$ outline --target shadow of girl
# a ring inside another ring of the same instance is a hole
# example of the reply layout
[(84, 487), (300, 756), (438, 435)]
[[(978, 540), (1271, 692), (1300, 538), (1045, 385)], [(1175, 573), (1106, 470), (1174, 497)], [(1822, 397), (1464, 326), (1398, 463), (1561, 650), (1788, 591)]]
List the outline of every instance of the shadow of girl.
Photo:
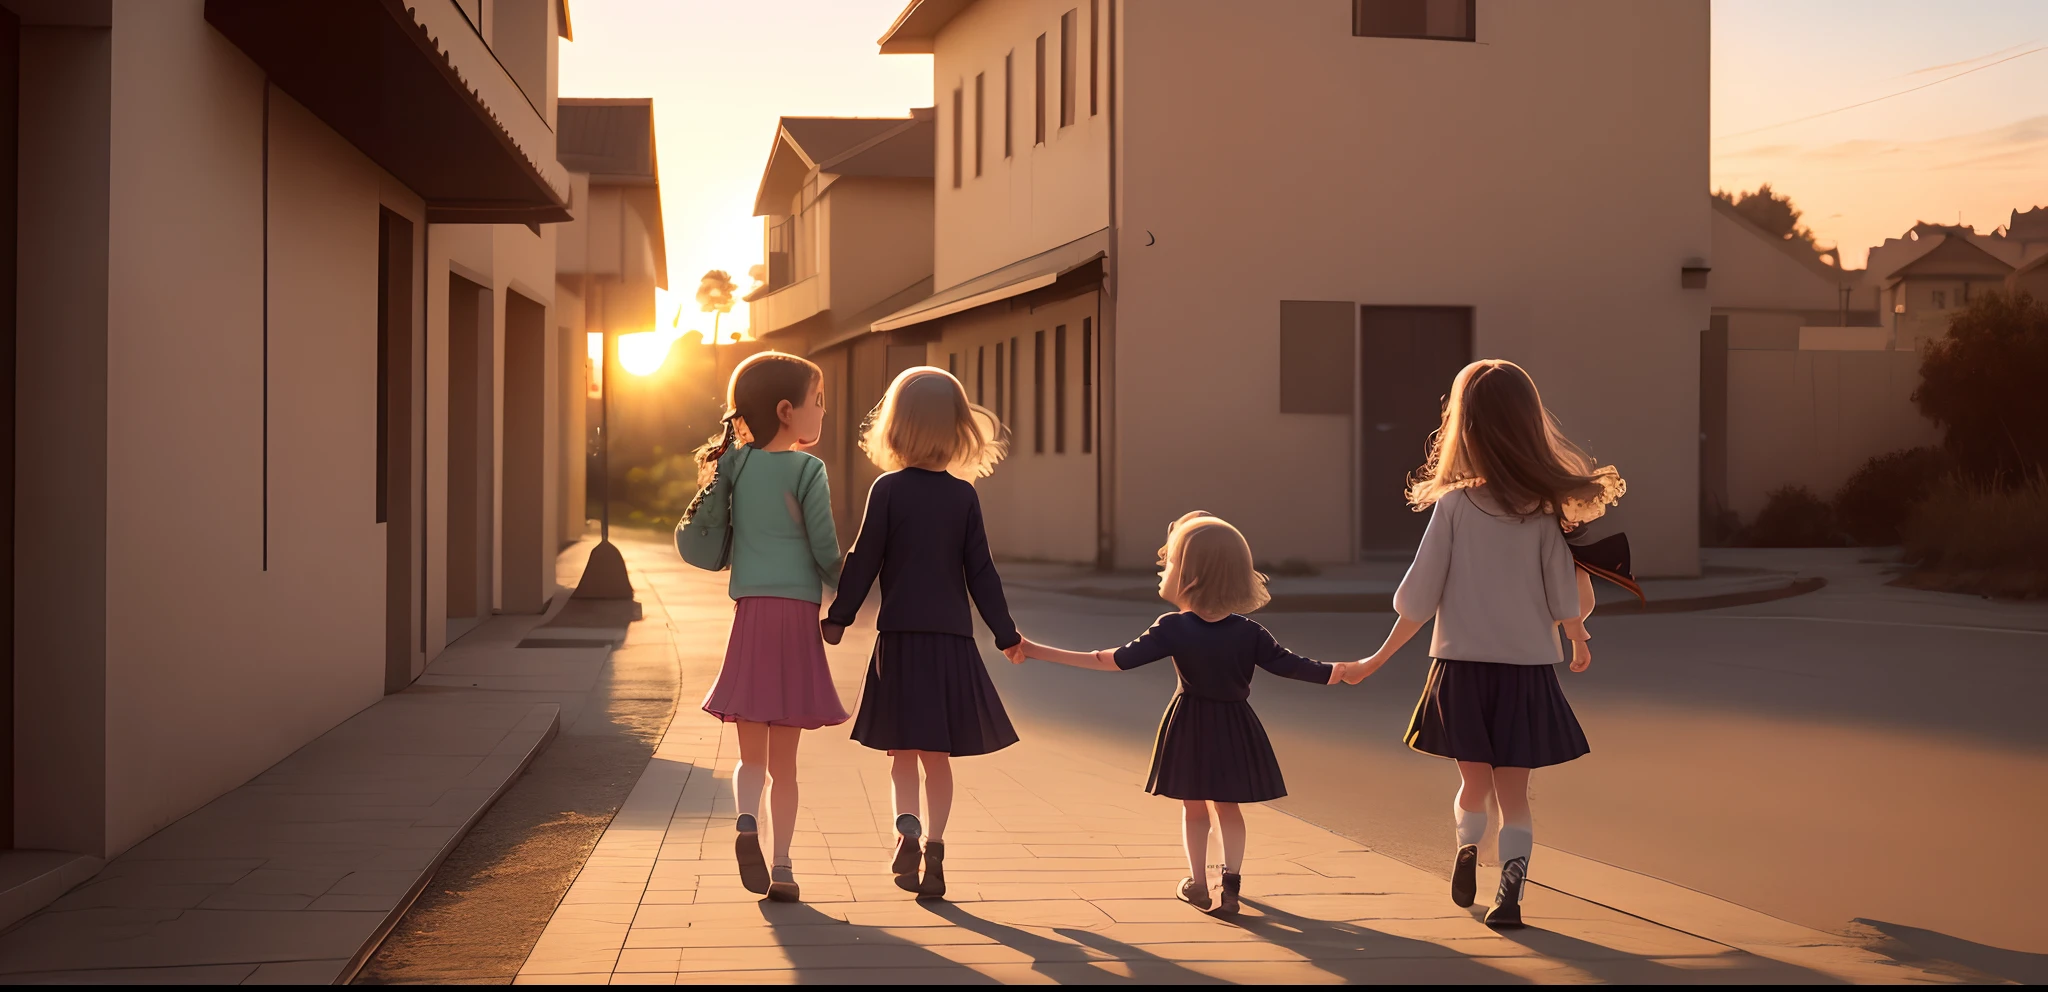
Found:
[[(776, 903), (763, 900), (759, 905), (768, 931), (787, 960), (786, 966), (796, 984), (944, 984), (987, 985), (1000, 984), (999, 980), (879, 926), (853, 924), (802, 903)], [(687, 970), (682, 976), (683, 983), (691, 983), (694, 977)], [(683, 962), (687, 965), (691, 956), (686, 952)], [(737, 969), (758, 972), (758, 968)]]
[(1300, 956), (1332, 975), (1350, 983), (1415, 981), (1436, 984), (1486, 984), (1519, 983), (1527, 980), (1486, 964), (1446, 944), (1380, 932), (1358, 924), (1306, 918), (1252, 898), (1243, 898), (1243, 904), (1257, 914), (1241, 914), (1228, 921), (1266, 941)]
[[(920, 902), (918, 906), (956, 926), (985, 937), (1030, 957), (1032, 970), (1059, 983), (1100, 983), (1121, 978), (1151, 984), (1220, 984), (1218, 980), (1138, 948), (1088, 930), (1076, 928), (1052, 928), (1073, 943), (1057, 940), (1023, 929), (983, 919), (954, 904), (943, 902)], [(1122, 962), (1128, 975), (1101, 966), (1111, 962)]]

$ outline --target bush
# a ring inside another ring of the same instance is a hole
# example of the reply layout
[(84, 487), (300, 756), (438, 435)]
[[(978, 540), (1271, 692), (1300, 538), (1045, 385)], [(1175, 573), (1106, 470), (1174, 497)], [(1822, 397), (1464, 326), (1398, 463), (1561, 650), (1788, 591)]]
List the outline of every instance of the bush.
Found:
[(1750, 547), (1790, 548), (1795, 547), (1839, 547), (1843, 543), (1830, 506), (1803, 486), (1785, 486), (1770, 493), (1766, 504), (1742, 535), (1742, 545)]
[(1905, 579), (1905, 585), (1984, 595), (2029, 598), (2048, 598), (2048, 475), (2037, 474), (2015, 484), (1999, 486), (1973, 482), (1955, 475), (1942, 478), (1901, 527), (1906, 557), (1917, 569)]
[(1951, 319), (1947, 336), (1929, 346), (1921, 361), (1922, 381), (1912, 398), (1922, 413), (1944, 429), (1944, 446), (1973, 481), (2020, 485), (2048, 470), (2048, 391), (2041, 387), (2048, 379), (2048, 307), (2025, 292), (2011, 294), (1993, 292), (1979, 295)]
[(1836, 495), (1832, 504), (1836, 523), (1851, 541), (1859, 545), (1890, 545), (1900, 543), (1900, 528), (1916, 506), (1948, 470), (1949, 460), (1938, 449), (1923, 447), (1892, 452), (1871, 458), (1849, 478)]

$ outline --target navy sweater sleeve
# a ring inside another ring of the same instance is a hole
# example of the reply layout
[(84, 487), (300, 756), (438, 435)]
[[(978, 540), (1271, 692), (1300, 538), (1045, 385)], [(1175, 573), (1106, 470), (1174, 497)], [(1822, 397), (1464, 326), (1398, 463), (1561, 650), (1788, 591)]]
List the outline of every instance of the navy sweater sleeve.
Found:
[(1009, 613), (1000, 578), (992, 561), (977, 495), (969, 488), (969, 498), (973, 501), (969, 509), (968, 530), (963, 550), (964, 575), (969, 592), (984, 622), (990, 630), (999, 649), (1007, 649), (1019, 643), (1021, 638)]
[(1273, 674), (1292, 679), (1320, 684), (1329, 684), (1332, 668), (1330, 664), (1305, 658), (1291, 652), (1280, 646), (1270, 632), (1260, 625), (1255, 648), (1255, 661), (1260, 667)]
[(1164, 622), (1171, 613), (1155, 621), (1154, 625), (1134, 640), (1114, 651), (1113, 660), (1119, 669), (1127, 670), (1170, 657), (1173, 653), (1164, 630)]
[(850, 627), (881, 570), (888, 533), (888, 488), (885, 475), (871, 489), (861, 526), (853, 546), (844, 557), (834, 600), (827, 616), (827, 622), (839, 627)]

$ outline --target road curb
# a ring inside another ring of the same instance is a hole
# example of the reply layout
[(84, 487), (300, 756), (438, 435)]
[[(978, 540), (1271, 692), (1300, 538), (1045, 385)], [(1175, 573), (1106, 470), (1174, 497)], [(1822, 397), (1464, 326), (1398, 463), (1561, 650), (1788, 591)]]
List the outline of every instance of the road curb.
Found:
[[(501, 780), (486, 801), (479, 805), (436, 853), (411, 886), (342, 969), (333, 984), (346, 985), (353, 981), (421, 895), (449, 856), (533, 762), (560, 734), (560, 705), (553, 703), (536, 704), (519, 726), (514, 728), (484, 762), (509, 753), (519, 753), (519, 758), (515, 768)], [(533, 735), (522, 751), (508, 751), (505, 743)]]

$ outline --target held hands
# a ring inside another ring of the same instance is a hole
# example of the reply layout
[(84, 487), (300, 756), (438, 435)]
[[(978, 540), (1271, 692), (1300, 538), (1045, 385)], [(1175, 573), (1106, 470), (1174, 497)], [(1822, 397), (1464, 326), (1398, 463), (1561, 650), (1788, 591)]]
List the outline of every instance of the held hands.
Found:
[(1030, 650), (1037, 646), (1027, 637), (1022, 637), (1020, 632), (1020, 641), (1009, 648), (1002, 649), (1003, 655), (1013, 664), (1022, 664), (1030, 655)]
[(1356, 661), (1333, 663), (1331, 684), (1341, 681), (1347, 684), (1355, 685), (1372, 675), (1384, 665), (1385, 659), (1377, 655)]

